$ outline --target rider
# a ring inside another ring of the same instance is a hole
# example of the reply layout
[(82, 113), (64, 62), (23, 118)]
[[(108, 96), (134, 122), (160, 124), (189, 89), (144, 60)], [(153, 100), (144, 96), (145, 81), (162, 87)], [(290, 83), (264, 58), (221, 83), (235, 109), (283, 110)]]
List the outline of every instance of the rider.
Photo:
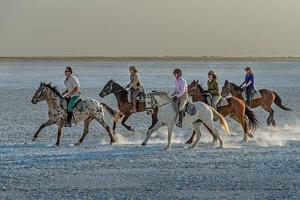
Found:
[(66, 87), (67, 88), (65, 92), (63, 92), (63, 97), (66, 98), (67, 102), (67, 121), (65, 125), (65, 126), (70, 127), (71, 127), (71, 122), (73, 113), (72, 113), (74, 105), (76, 104), (80, 97), (80, 85), (78, 80), (73, 74), (73, 70), (71, 66), (67, 66), (65, 69), (65, 74), (66, 78), (64, 81), (64, 83)]
[(143, 88), (141, 84), (140, 77), (138, 73), (138, 71), (135, 66), (131, 66), (129, 67), (130, 75), (130, 82), (126, 87), (126, 89), (130, 89), (130, 95), (133, 106), (133, 112), (137, 112), (137, 99), (140, 94), (141, 96), (141, 92), (143, 92)]
[(217, 104), (219, 101), (221, 97), (220, 94), (218, 84), (217, 77), (215, 73), (213, 72), (215, 71), (210, 70), (208, 73), (208, 82), (207, 80), (208, 91), (211, 95), (212, 96), (211, 103), (212, 107), (215, 107), (213, 108), (217, 109)]
[(247, 104), (249, 107), (251, 100), (254, 90), (254, 74), (249, 66), (244, 69), (246, 74), (245, 76), (245, 80), (244, 81), (240, 86), (242, 90), (246, 90)]
[(186, 82), (182, 77), (182, 73), (181, 69), (177, 68), (175, 69), (174, 69), (173, 73), (175, 77), (175, 90), (172, 94), (174, 101), (178, 100), (179, 102), (178, 110), (179, 120), (177, 124), (176, 125), (181, 128), (182, 128), (183, 112), (184, 112), (183, 110), (188, 99), (187, 87), (187, 83)]

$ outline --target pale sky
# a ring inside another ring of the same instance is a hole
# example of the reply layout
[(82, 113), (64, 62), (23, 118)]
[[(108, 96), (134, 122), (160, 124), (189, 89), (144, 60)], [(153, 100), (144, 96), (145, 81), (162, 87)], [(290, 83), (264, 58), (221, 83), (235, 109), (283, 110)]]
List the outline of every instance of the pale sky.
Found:
[(0, 0), (0, 56), (201, 56), (205, 55), (224, 56), (300, 56), (300, 0), (294, 0)]

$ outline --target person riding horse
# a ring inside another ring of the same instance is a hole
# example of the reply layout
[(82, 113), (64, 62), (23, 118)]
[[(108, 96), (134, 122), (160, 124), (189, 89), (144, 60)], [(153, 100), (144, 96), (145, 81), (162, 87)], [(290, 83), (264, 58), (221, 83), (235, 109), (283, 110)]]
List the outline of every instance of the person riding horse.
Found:
[(67, 89), (63, 93), (63, 97), (67, 99), (67, 120), (65, 125), (66, 127), (70, 127), (72, 126), (71, 123), (73, 112), (73, 108), (80, 98), (80, 84), (78, 78), (73, 75), (73, 70), (71, 66), (67, 66), (65, 69), (65, 74), (66, 78), (64, 81), (64, 85), (65, 85)]
[(251, 69), (250, 67), (247, 67), (244, 69), (246, 74), (245, 73), (245, 78), (244, 82), (240, 85), (240, 88), (243, 90), (245, 90), (246, 94), (247, 101), (246, 102), (249, 107), (251, 102), (251, 101), (254, 90), (254, 74)]
[(175, 125), (177, 126), (181, 128), (182, 128), (182, 122), (183, 118), (184, 108), (188, 100), (187, 85), (186, 81), (182, 78), (182, 70), (178, 68), (174, 69), (173, 73), (175, 77), (175, 90), (171, 95), (176, 103), (178, 102), (179, 106), (178, 107), (179, 122)]
[(130, 99), (133, 105), (133, 113), (137, 112), (137, 105), (138, 100), (137, 99), (139, 95), (145, 96), (143, 93), (143, 89), (138, 71), (135, 66), (131, 66), (129, 67), (130, 75), (130, 82), (126, 87), (125, 89), (130, 89)]
[(208, 91), (211, 96), (211, 103), (209, 100), (208, 102), (212, 104), (210, 105), (216, 109), (217, 109), (217, 105), (221, 97), (219, 90), (217, 78), (216, 73), (215, 75), (214, 71), (210, 70), (208, 73), (208, 82), (207, 80)]

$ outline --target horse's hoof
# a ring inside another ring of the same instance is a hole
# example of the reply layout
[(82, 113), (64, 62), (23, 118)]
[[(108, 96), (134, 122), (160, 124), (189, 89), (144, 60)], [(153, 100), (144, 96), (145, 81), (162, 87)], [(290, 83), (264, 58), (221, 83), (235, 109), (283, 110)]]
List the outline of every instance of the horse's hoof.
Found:
[(191, 144), (193, 142), (189, 140), (184, 143), (186, 144)]
[(134, 133), (135, 131), (135, 129), (131, 128), (130, 131)]
[(34, 142), (38, 139), (36, 137), (33, 137), (32, 142)]
[(253, 138), (253, 135), (250, 133), (248, 133), (248, 137)]
[(148, 143), (144, 142), (140, 145), (143, 146), (144, 146)]
[(80, 146), (80, 144), (82, 143), (78, 142), (73, 145), (75, 146)]
[(172, 148), (168, 147), (164, 147), (163, 150), (166, 151), (170, 150)]
[(246, 139), (244, 139), (240, 142), (243, 143), (247, 143), (248, 140)]
[(217, 143), (218, 141), (218, 139), (215, 139), (211, 142), (213, 143)]

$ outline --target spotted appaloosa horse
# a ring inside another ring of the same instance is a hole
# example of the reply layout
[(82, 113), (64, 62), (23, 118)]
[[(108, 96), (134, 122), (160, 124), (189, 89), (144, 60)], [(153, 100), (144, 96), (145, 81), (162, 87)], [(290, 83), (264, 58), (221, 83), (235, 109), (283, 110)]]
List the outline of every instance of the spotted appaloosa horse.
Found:
[[(36, 140), (41, 130), (46, 127), (54, 124), (58, 124), (58, 128), (56, 146), (60, 146), (60, 140), (62, 132), (66, 118), (66, 111), (67, 104), (65, 98), (62, 97), (59, 91), (55, 87), (51, 86), (51, 83), (47, 84), (41, 82), (40, 86), (36, 91), (31, 101), (33, 104), (37, 104), (39, 102), (46, 101), (48, 105), (48, 121), (42, 124), (34, 135), (32, 141)], [(105, 104), (90, 98), (84, 100), (74, 108), (73, 112), (74, 118), (72, 119), (77, 122), (84, 121), (84, 130), (82, 135), (78, 142), (74, 145), (80, 145), (83, 141), (89, 131), (89, 125), (94, 119), (100, 123), (105, 129), (109, 135), (111, 145), (115, 140), (114, 135), (108, 125), (104, 120), (104, 113), (106, 109), (109, 114), (114, 116), (118, 113), (110, 108)]]

